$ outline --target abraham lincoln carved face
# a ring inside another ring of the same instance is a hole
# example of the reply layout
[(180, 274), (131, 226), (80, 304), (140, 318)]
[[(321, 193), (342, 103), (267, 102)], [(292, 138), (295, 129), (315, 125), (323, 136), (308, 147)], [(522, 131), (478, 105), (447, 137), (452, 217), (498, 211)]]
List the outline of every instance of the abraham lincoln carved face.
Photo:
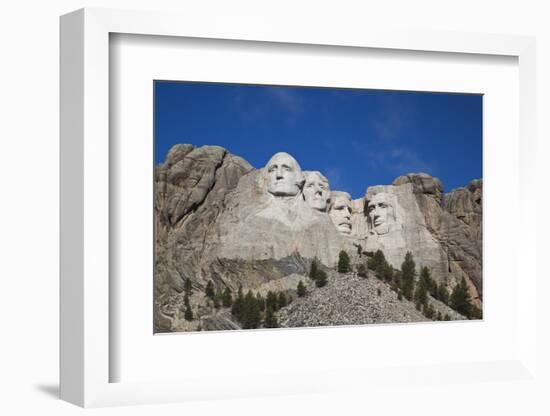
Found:
[(391, 226), (396, 223), (395, 208), (390, 195), (386, 193), (378, 193), (371, 198), (367, 203), (367, 210), (368, 220), (373, 230), (379, 235), (386, 234), (390, 231)]

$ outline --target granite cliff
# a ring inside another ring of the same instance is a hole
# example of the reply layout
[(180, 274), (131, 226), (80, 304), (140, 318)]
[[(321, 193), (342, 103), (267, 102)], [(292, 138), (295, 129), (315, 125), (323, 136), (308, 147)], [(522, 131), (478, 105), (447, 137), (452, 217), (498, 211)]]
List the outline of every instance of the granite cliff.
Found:
[[(331, 190), (328, 180), (319, 172), (302, 172), (298, 162), (288, 154), (278, 152), (262, 169), (256, 169), (243, 159), (218, 146), (197, 147), (181, 143), (171, 149), (164, 163), (155, 168), (155, 331), (168, 331), (236, 329), (242, 327), (227, 310), (213, 308), (212, 296), (204, 296), (208, 283), (218, 292), (254, 291), (259, 297), (271, 291), (293, 295), (300, 280), (311, 285), (307, 277), (313, 259), (317, 260), (331, 277), (327, 286), (279, 311), (281, 326), (300, 326), (318, 322), (359, 324), (375, 322), (405, 322), (425, 319), (414, 307), (406, 304), (396, 307), (393, 301), (382, 307), (361, 307), (359, 313), (349, 312), (346, 318), (336, 318), (331, 322), (329, 316), (341, 316), (335, 310), (358, 303), (379, 304), (381, 300), (370, 296), (374, 286), (356, 278), (338, 280), (334, 270), (343, 249), (351, 256), (352, 269), (379, 250), (383, 251), (390, 265), (399, 270), (407, 250), (413, 254), (418, 267), (427, 266), (436, 282), (451, 291), (464, 277), (470, 296), (478, 308), (482, 307), (482, 181), (478, 180), (444, 195), (441, 181), (422, 172), (397, 177), (391, 185), (368, 186), (364, 197), (353, 201), (347, 192)], [(193, 311), (193, 319), (183, 319), (182, 314), (186, 307)], [(322, 306), (323, 293), (333, 300)], [(304, 314), (309, 310), (311, 316), (306, 319)]]

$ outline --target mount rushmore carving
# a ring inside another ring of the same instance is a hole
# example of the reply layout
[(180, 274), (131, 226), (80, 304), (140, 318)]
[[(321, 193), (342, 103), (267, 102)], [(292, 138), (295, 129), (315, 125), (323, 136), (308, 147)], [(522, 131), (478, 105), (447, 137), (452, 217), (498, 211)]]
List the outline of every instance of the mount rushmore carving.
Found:
[[(444, 196), (440, 180), (423, 173), (413, 173), (396, 178), (391, 185), (367, 186), (364, 197), (354, 200), (343, 190), (332, 190), (328, 179), (320, 171), (302, 171), (299, 162), (287, 153), (281, 152), (274, 154), (263, 168), (255, 169), (243, 159), (218, 146), (195, 147), (184, 144), (174, 146), (168, 154), (165, 163), (155, 168), (155, 297), (157, 301), (182, 292), (186, 279), (196, 287), (205, 287), (210, 280), (235, 292), (240, 288), (262, 291), (275, 287), (282, 289), (296, 288), (295, 274), (304, 274), (310, 261), (315, 259), (328, 268), (336, 267), (340, 251), (344, 250), (355, 260), (366, 258), (381, 249), (389, 264), (398, 270), (407, 252), (413, 253), (418, 269), (427, 265), (435, 281), (451, 289), (464, 278), (471, 297), (479, 307), (482, 301), (482, 181), (477, 180)], [(167, 315), (158, 313), (157, 320)]]

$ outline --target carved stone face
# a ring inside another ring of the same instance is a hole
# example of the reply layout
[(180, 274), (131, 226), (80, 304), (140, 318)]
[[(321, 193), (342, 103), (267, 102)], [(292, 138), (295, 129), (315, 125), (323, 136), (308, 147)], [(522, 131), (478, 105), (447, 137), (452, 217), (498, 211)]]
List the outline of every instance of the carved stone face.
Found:
[(301, 169), (296, 160), (290, 155), (283, 152), (275, 154), (266, 165), (267, 183), (268, 192), (276, 196), (294, 196), (298, 194), (303, 183), (303, 179)]
[(352, 228), (351, 218), (352, 208), (350, 195), (344, 192), (333, 192), (331, 196), (331, 204), (329, 214), (333, 223), (341, 234), (350, 235)]
[(327, 210), (328, 202), (330, 195), (330, 190), (328, 181), (320, 172), (304, 172), (305, 181), (303, 191), (304, 198), (306, 202), (311, 208), (324, 212)]
[(376, 233), (380, 235), (388, 233), (390, 229), (390, 226), (396, 222), (394, 206), (390, 202), (391, 199), (389, 195), (385, 193), (377, 193), (368, 203), (367, 212), (370, 224)]

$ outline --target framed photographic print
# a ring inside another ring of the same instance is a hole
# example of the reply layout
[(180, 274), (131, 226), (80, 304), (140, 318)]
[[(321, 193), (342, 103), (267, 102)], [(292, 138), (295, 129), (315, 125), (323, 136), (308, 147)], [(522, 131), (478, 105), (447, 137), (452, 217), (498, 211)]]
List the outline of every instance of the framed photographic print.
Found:
[[(534, 367), (535, 330), (533, 297), (536, 272), (519, 280), (518, 269), (529, 271), (535, 219), (524, 214), (532, 171), (534, 87), (534, 46), (531, 38), (469, 34), (383, 33), (374, 30), (355, 34), (250, 25), (236, 33), (232, 24), (202, 25), (189, 16), (87, 9), (61, 17), (61, 216), (61, 396), (81, 406), (95, 406), (361, 389), (397, 379), (402, 383), (528, 379)], [(512, 227), (509, 212), (521, 213)]]
[[(457, 320), (482, 319), (482, 95), (260, 85), (155, 81), (155, 297), (154, 332), (200, 331)], [(452, 182), (447, 194), (442, 183)], [(180, 143), (185, 136), (191, 143)]]

